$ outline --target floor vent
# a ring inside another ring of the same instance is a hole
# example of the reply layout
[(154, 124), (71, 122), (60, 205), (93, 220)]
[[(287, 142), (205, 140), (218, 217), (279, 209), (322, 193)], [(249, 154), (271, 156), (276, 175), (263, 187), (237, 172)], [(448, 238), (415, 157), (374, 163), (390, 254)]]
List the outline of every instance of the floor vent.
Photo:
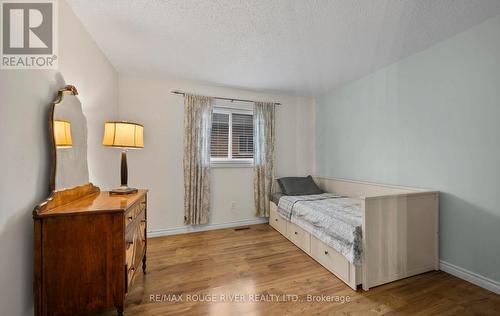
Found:
[(247, 230), (251, 228), (249, 227), (238, 227), (240, 228), (235, 228), (234, 231), (236, 231)]

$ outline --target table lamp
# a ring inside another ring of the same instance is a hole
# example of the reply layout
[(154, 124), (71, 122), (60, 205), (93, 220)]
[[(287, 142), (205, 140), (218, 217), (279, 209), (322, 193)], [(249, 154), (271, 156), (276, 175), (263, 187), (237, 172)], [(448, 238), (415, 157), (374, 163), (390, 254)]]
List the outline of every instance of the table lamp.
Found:
[(104, 129), (103, 145), (109, 147), (114, 147), (122, 149), (121, 162), (121, 186), (110, 191), (110, 194), (127, 194), (136, 193), (138, 189), (128, 187), (127, 183), (128, 181), (128, 173), (126, 153), (128, 149), (137, 149), (144, 148), (143, 135), (143, 126), (139, 124), (125, 121), (112, 121), (108, 122), (105, 122)]

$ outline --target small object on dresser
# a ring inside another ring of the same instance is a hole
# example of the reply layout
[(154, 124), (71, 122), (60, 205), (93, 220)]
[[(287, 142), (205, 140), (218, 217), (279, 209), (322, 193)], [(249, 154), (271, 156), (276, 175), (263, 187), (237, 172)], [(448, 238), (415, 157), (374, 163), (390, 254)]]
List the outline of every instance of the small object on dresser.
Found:
[(114, 147), (122, 149), (121, 162), (121, 186), (110, 191), (110, 194), (126, 194), (137, 193), (138, 189), (128, 187), (128, 175), (127, 158), (126, 153), (128, 149), (139, 149), (144, 148), (143, 133), (143, 125), (135, 123), (123, 121), (111, 121), (105, 123), (104, 135), (103, 140), (103, 145), (109, 147)]

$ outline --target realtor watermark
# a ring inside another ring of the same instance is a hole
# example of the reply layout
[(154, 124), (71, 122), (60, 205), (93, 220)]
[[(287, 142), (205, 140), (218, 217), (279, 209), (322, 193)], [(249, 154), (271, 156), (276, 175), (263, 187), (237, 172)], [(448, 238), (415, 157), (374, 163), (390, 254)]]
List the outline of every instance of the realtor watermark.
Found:
[(0, 3), (1, 28), (0, 69), (56, 69), (58, 65), (57, 16), (57, 5), (56, 1), (48, 0), (28, 0), (24, 1), (20, 0), (1, 0)]
[(304, 303), (331, 303), (342, 304), (351, 302), (351, 297), (347, 295), (317, 295), (309, 294), (305, 295), (287, 294), (279, 294), (261, 293), (245, 294), (229, 293), (227, 294), (151, 294), (149, 297), (150, 302), (155, 303), (180, 303), (187, 302), (210, 303), (248, 303), (246, 302), (279, 303), (293, 302)]

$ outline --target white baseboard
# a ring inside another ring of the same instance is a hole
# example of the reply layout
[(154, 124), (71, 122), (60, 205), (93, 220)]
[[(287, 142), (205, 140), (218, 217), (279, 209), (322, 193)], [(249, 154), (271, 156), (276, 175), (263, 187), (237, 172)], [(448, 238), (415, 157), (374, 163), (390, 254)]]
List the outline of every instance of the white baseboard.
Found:
[(255, 218), (257, 219), (242, 220), (223, 223), (192, 226), (184, 226), (173, 228), (156, 230), (148, 231), (147, 234), (148, 238), (160, 237), (165, 236), (181, 234), (197, 232), (228, 228), (259, 224), (268, 223), (268, 218)]
[(440, 262), (440, 270), (441, 270), (471, 283), (491, 291), (497, 294), (500, 294), (500, 282), (491, 279), (457, 266), (442, 260)]

